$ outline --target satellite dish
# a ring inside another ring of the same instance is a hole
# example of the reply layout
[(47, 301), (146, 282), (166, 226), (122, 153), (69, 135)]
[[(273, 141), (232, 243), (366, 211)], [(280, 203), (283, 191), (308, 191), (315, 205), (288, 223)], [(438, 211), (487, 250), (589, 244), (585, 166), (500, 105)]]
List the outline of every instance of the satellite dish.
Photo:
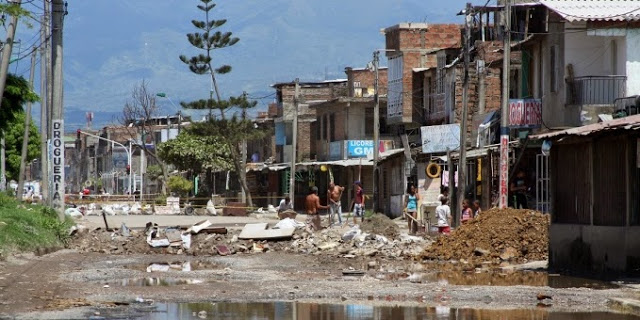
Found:
[(550, 150), (552, 145), (551, 141), (545, 140), (544, 140), (541, 147), (541, 151), (544, 156), (548, 156), (550, 154)]
[(375, 71), (375, 66), (374, 68), (373, 61), (372, 63), (371, 61), (367, 63), (366, 69), (367, 69), (372, 72)]

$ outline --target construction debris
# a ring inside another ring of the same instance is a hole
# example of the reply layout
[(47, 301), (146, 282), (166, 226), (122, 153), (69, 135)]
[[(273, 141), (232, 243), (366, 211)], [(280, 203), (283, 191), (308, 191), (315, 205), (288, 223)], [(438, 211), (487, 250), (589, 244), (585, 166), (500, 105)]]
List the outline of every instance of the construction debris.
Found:
[(295, 230), (295, 228), (273, 229), (268, 229), (268, 223), (258, 223), (254, 224), (246, 224), (238, 237), (240, 239), (245, 239), (260, 240), (267, 239), (271, 240), (280, 239), (287, 239), (292, 237)]

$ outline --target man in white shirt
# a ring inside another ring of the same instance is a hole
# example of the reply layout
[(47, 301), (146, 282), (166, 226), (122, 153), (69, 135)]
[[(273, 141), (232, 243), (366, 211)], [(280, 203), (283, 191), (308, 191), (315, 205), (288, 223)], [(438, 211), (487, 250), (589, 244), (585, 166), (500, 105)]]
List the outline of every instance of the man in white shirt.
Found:
[(282, 219), (289, 217), (290, 218), (295, 218), (297, 214), (296, 213), (293, 209), (293, 204), (291, 201), (289, 196), (286, 196), (279, 204), (277, 211), (279, 218)]
[(447, 197), (443, 197), (439, 200), (441, 201), (441, 205), (437, 206), (435, 211), (437, 220), (437, 224), (439, 231), (439, 233), (444, 234), (450, 234), (450, 226), (452, 218), (451, 216), (450, 207), (445, 203), (449, 202)]

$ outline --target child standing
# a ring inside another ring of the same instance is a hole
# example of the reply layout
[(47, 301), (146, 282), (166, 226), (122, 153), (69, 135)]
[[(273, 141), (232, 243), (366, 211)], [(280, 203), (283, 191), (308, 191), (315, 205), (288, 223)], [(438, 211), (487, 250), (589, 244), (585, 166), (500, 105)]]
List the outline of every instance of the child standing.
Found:
[(437, 220), (437, 224), (439, 233), (444, 234), (450, 234), (450, 227), (452, 218), (451, 217), (450, 207), (447, 205), (448, 199), (447, 197), (441, 197), (440, 199), (441, 205), (437, 206), (435, 211)]
[(461, 222), (462, 223), (464, 224), (465, 223), (473, 218), (473, 214), (469, 204), (469, 200), (468, 199), (464, 199), (462, 203)]

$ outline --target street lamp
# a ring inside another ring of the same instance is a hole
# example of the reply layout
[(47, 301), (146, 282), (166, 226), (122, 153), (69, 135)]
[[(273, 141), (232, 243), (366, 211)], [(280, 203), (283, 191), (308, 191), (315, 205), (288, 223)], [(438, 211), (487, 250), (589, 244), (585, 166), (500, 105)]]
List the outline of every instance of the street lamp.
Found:
[[(131, 146), (131, 142), (129, 140), (129, 148), (128, 148), (124, 145), (123, 144), (116, 141), (105, 138), (87, 132), (81, 131), (79, 128), (77, 131), (78, 137), (81, 133), (82, 134), (96, 138), (100, 140), (102, 140), (110, 142), (123, 148), (127, 153), (127, 164), (128, 168), (131, 168), (132, 162)], [(132, 179), (131, 172), (129, 169), (128, 178), (128, 183), (129, 193), (131, 196), (132, 192)]]

